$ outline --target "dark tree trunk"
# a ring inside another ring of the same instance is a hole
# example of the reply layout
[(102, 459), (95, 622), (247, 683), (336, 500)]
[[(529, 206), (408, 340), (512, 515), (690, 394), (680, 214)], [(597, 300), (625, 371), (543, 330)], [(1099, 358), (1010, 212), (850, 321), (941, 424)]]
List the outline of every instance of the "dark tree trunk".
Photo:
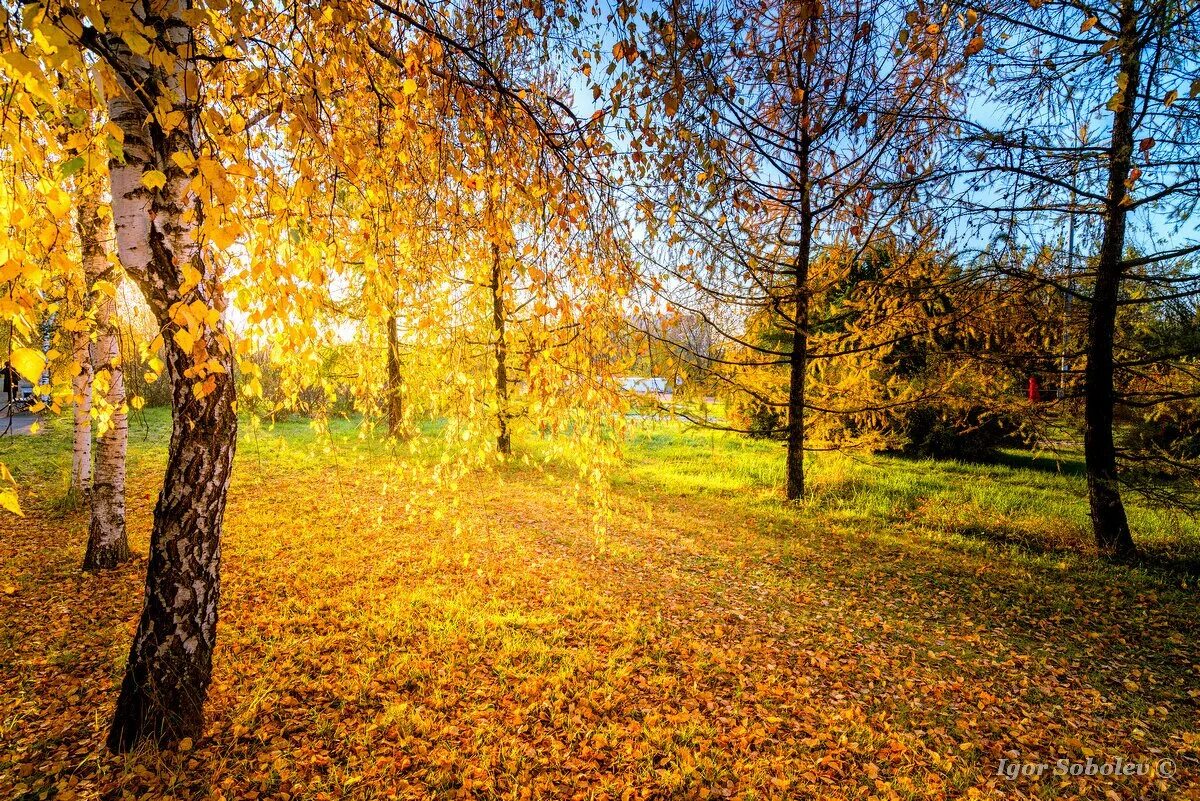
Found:
[[(801, 500), (804, 494), (805, 410), (809, 300), (808, 278), (812, 246), (813, 220), (807, 170), (811, 140), (802, 120), (797, 141), (800, 165), (803, 173), (799, 178), (799, 217), (800, 237), (792, 279), (793, 339), (789, 363), (788, 417), (786, 467), (787, 474), (786, 495), (787, 500)], [(807, 116), (808, 96), (806, 92), (799, 109), (802, 116)]]
[(386, 412), (389, 436), (399, 439), (404, 437), (403, 402), (403, 382), (399, 355), (398, 328), (398, 319), (394, 313), (388, 317), (387, 358), (387, 393)]
[(1137, 18), (1132, 3), (1127, 0), (1122, 7), (1122, 28), (1120, 42), (1120, 68), (1128, 77), (1122, 104), (1114, 113), (1111, 145), (1109, 152), (1109, 179), (1102, 241), (1097, 261), (1097, 275), (1088, 324), (1087, 359), (1084, 380), (1085, 410), (1085, 461), (1091, 519), (1099, 553), (1105, 557), (1123, 559), (1133, 556), (1136, 552), (1119, 490), (1116, 451), (1113, 432), (1115, 397), (1114, 380), (1114, 344), (1116, 317), (1120, 288), (1127, 213), (1128, 180), (1133, 162), (1135, 101), (1140, 81), (1140, 48), (1136, 26)]
[(511, 439), (509, 429), (509, 411), (507, 365), (506, 317), (503, 293), (503, 282), (500, 250), (498, 245), (492, 244), (493, 259), (490, 284), (492, 296), (493, 322), (495, 340), (494, 353), (496, 363), (495, 386), (497, 405), (497, 447), (499, 452), (506, 455), (511, 454)]
[(805, 425), (804, 420), (807, 361), (808, 293), (807, 280), (811, 248), (810, 229), (806, 226), (801, 235), (801, 244), (795, 268), (793, 305), (794, 311), (794, 327), (792, 349), (789, 359), (789, 378), (786, 470), (787, 474), (786, 497), (789, 501), (803, 499), (804, 484)]

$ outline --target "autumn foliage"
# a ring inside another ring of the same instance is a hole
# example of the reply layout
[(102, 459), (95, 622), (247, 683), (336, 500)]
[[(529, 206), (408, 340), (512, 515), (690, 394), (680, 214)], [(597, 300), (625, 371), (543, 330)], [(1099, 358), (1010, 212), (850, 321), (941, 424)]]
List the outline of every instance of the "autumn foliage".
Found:
[[(974, 5), (878, 0), (706, 0), (590, 5), (573, 0), (302, 0), (285, 5), (219, 0), (0, 2), (0, 337), (9, 431), (29, 438), (0, 451), (0, 498), (14, 578), (1, 732), (18, 744), (0, 767), (22, 798), (95, 794), (317, 797), (968, 797), (1009, 792), (989, 761), (1050, 750), (1195, 760), (1195, 738), (1180, 735), (1190, 651), (1177, 635), (1194, 571), (1190, 516), (1200, 510), (1200, 270), (1194, 215), (1200, 188), (1200, 5), (1162, 0), (990, 0)], [(932, 488), (881, 490), (879, 473), (922, 458), (973, 464), (1015, 464), (1086, 505), (1093, 545), (1083, 548), (1074, 505), (1039, 519), (1010, 502), (1007, 474), (989, 473), (1001, 500), (971, 496), (960, 518)], [(1021, 786), (1021, 795), (1171, 795), (1169, 775), (1134, 782)], [(1051, 557), (1083, 551), (1123, 598), (1052, 575)], [(1162, 649), (1147, 655), (1127, 640), (1134, 617), (1161, 633)], [(70, 461), (60, 499), (53, 474), (68, 424)], [(54, 694), (58, 659), (71, 686), (63, 707), (33, 696)], [(641, 473), (637, 453), (662, 457)]]

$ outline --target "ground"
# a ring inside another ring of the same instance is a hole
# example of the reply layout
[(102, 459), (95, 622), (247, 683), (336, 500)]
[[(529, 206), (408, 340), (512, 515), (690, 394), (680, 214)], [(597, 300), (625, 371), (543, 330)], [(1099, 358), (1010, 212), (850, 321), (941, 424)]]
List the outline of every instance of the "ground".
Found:
[[(810, 464), (812, 498), (792, 507), (778, 501), (779, 446), (644, 422), (611, 477), (607, 510), (601, 516), (568, 467), (514, 463), (416, 494), (383, 445), (352, 439), (352, 423), (339, 424), (328, 442), (298, 422), (243, 434), (227, 515), (222, 612), (206, 736), (175, 751), (111, 757), (100, 747), (141, 600), (144, 558), (108, 574), (80, 573), (87, 518), (61, 501), (69, 456), (65, 427), (51, 422), (47, 433), (1, 442), (0, 456), (21, 481), (26, 518), (4, 517), (0, 549), (0, 798), (902, 798), (1200, 799), (1200, 667), (1195, 580), (1189, 574), (1200, 539), (1194, 521), (1135, 507), (1134, 526), (1151, 559), (1143, 567), (1108, 566), (1090, 556), (1077, 463), (1013, 454), (1009, 465), (986, 467), (824, 454)], [(133, 421), (128, 516), (134, 549), (143, 554), (167, 437), (164, 415), (155, 411)], [(1053, 776), (1056, 760), (1174, 762), (1175, 776)], [(1002, 775), (1001, 760), (1051, 764), (1041, 777)]]

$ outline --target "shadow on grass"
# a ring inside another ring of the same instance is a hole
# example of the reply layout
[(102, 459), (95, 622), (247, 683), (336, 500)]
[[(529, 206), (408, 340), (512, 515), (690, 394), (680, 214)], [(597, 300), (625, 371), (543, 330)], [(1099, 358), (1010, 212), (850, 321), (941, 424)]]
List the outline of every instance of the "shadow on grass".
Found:
[(933, 462), (941, 466), (957, 464), (979, 467), (997, 466), (1018, 470), (1029, 470), (1046, 473), (1074, 477), (1085, 477), (1085, 468), (1082, 457), (1074, 454), (1059, 456), (1051, 454), (1028, 451), (999, 451), (973, 456), (961, 455), (953, 458), (947, 457), (935, 457), (923, 454), (907, 453), (897, 450), (880, 452), (887, 458), (905, 462)]
[(1051, 454), (1038, 454), (1031, 452), (1016, 452), (1006, 451), (995, 454), (993, 458), (983, 463), (999, 465), (1015, 469), (1023, 469), (1075, 477), (1083, 477), (1085, 473), (1085, 466), (1083, 460), (1077, 455), (1058, 456)]
[[(983, 526), (974, 524), (953, 527), (952, 532), (962, 537), (1001, 547), (1012, 548), (1033, 556), (1072, 556), (1097, 559), (1093, 542), (1078, 537), (1064, 536), (1048, 536), (1045, 532), (1035, 533), (1014, 526), (1002, 525)], [(1200, 579), (1200, 545), (1191, 546), (1187, 545), (1171, 549), (1164, 548), (1158, 542), (1140, 545), (1138, 557), (1123, 563), (1164, 577), (1177, 578)]]
[(1200, 579), (1200, 548), (1189, 550), (1170, 551), (1151, 546), (1141, 546), (1138, 556), (1130, 563), (1134, 566), (1156, 573), (1183, 578)]

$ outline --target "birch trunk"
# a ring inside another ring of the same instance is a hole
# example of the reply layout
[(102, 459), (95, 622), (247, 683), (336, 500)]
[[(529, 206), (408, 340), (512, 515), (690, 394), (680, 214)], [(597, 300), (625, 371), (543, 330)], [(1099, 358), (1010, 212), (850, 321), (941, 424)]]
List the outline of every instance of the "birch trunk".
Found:
[[(135, 9), (159, 35), (155, 45), (172, 50), (174, 58), (149, 60), (132, 52), (116, 31), (100, 35), (98, 45), (119, 79), (121, 92), (109, 99), (110, 118), (124, 133), (124, 160), (111, 164), (114, 223), (120, 260), (127, 273), (141, 288), (163, 332), (166, 373), (171, 382), (173, 425), (163, 486), (155, 508), (143, 611), (134, 637), (108, 739), (108, 748), (122, 753), (147, 740), (162, 746), (202, 735), (204, 719), (203, 707), (210, 682), (220, 589), (221, 533), (237, 434), (232, 351), (219, 314), (188, 320), (182, 310), (198, 301), (219, 313), (225, 308), (216, 271), (204, 258), (199, 233), (204, 207), (187, 189), (191, 177), (170, 157), (178, 152), (199, 156), (199, 107), (193, 33), (180, 16), (187, 4), (174, 0), (163, 3), (137, 3)], [(155, 113), (160, 104), (184, 112), (184, 122), (168, 132), (159, 127)], [(149, 190), (140, 180), (149, 169), (164, 173), (165, 186)], [(185, 282), (184, 267), (196, 270), (202, 279), (194, 287)], [(215, 361), (216, 372), (197, 367)]]
[[(89, 261), (96, 246), (94, 218), (97, 212), (97, 206), (87, 185), (76, 183), (74, 197), (76, 207), (75, 228), (81, 244), (81, 258), (85, 275), (77, 300), (80, 324), (72, 333), (72, 358), (79, 371), (71, 380), (74, 400), (73, 423), (73, 449), (70, 488), (79, 498), (86, 500), (91, 490), (92, 454), (92, 433), (91, 428), (93, 371), (90, 355), (90, 331), (86, 321), (90, 300), (90, 283), (86, 277)], [(66, 133), (60, 137), (60, 145), (66, 146)]]
[[(95, 392), (103, 392), (102, 401), (95, 404), (103, 415), (98, 438), (93, 449), (95, 461), (92, 483), (89, 537), (83, 565), (84, 570), (112, 569), (130, 557), (125, 521), (125, 470), (127, 435), (127, 419), (123, 375), (115, 313), (115, 296), (102, 292), (99, 298), (93, 300), (95, 340), (90, 346), (89, 361)], [(110, 281), (115, 289), (121, 277), (111, 264), (104, 240), (105, 225), (99, 214), (99, 203), (94, 191), (81, 193), (78, 221), (87, 290), (92, 293), (100, 281)]]
[[(72, 358), (80, 369), (72, 380), (74, 400), (74, 418), (71, 490), (82, 498), (87, 498), (91, 490), (92, 446), (91, 421), (92, 370), (89, 352), (90, 338), (86, 325), (72, 333)], [(82, 304), (86, 296), (86, 290), (80, 298)]]

